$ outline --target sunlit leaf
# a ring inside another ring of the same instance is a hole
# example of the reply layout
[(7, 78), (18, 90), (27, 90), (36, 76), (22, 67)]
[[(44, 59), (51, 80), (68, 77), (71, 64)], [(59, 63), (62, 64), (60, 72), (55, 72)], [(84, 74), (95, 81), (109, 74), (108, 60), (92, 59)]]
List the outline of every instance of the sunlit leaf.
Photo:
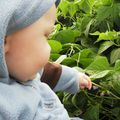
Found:
[(111, 64), (115, 63), (119, 58), (120, 60), (120, 48), (116, 48), (118, 49), (114, 49), (111, 53), (110, 60)]
[(60, 42), (53, 40), (49, 40), (48, 42), (51, 48), (51, 52), (54, 53), (59, 53), (60, 52), (62, 48), (62, 44)]
[(113, 45), (114, 45), (114, 43), (110, 41), (107, 41), (103, 42), (100, 46), (99, 51), (98, 49), (98, 54), (100, 54), (107, 50), (109, 48)]

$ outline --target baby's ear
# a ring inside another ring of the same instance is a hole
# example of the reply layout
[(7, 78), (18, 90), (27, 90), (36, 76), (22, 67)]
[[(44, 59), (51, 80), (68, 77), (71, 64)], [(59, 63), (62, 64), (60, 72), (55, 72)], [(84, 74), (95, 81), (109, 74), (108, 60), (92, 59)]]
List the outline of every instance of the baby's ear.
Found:
[(6, 54), (9, 50), (9, 45), (10, 47), (9, 41), (10, 43), (10, 37), (9, 36), (5, 36), (5, 38), (4, 42), (5, 40), (4, 45), (5, 52)]

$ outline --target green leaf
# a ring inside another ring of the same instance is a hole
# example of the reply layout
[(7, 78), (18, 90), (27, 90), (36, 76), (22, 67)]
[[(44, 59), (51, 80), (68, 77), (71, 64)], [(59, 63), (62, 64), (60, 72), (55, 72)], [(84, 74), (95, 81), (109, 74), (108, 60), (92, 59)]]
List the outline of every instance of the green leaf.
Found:
[(119, 71), (120, 69), (120, 60), (117, 60), (115, 63), (114, 71), (115, 69), (115, 71)]
[(97, 41), (104, 40), (113, 40), (118, 39), (118, 32), (114, 31), (108, 31), (110, 32), (106, 31), (105, 33), (100, 33), (99, 38), (98, 37)]
[(91, 14), (93, 5), (94, 5), (94, 0), (80, 0), (78, 4), (80, 8), (81, 9), (86, 13)]
[(67, 5), (68, 7), (69, 2), (65, 0), (62, 0), (62, 1), (59, 6), (59, 10), (60, 8), (64, 16), (65, 17), (68, 11), (67, 7), (68, 9)]
[(119, 15), (120, 11), (119, 13), (120, 5), (120, 4), (114, 4), (110, 6), (103, 6), (99, 7), (99, 9), (97, 11), (97, 21), (101, 22), (102, 21), (106, 19), (107, 18), (109, 18), (109, 20), (116, 21), (117, 18), (119, 18)]
[(81, 25), (79, 26), (80, 32), (86, 34), (84, 35), (88, 36), (88, 33), (92, 24), (94, 20), (89, 16), (85, 16), (82, 18), (77, 18), (77, 24)]
[(103, 5), (105, 5), (110, 6), (113, 2), (113, 0), (101, 0)]
[(99, 36), (96, 42), (98, 42), (102, 40), (115, 40), (119, 38), (120, 32), (112, 31), (108, 31), (100, 33), (100, 32), (97, 31), (93, 33), (90, 33), (90, 35), (99, 35)]
[(88, 33), (91, 35), (100, 35), (100, 33), (101, 32), (97, 31), (93, 33)]
[(100, 105), (98, 104), (94, 105), (93, 105), (88, 108), (87, 111), (84, 115), (84, 119), (87, 120), (99, 120), (99, 113)]
[(72, 67), (77, 65), (77, 64), (76, 60), (70, 57), (68, 57), (62, 61), (62, 64)]
[(72, 1), (68, 6), (68, 8), (70, 16), (72, 16), (73, 17), (77, 10), (77, 8), (76, 3), (75, 5)]
[(88, 67), (94, 60), (94, 58), (82, 58), (84, 59), (80, 59), (80, 63), (84, 69), (85, 68)]
[(84, 49), (80, 51), (80, 52), (73, 55), (72, 58), (77, 59), (75, 60), (80, 62), (79, 63), (83, 66), (81, 67), (86, 68), (92, 61), (93, 63), (94, 58), (93, 57), (97, 55), (91, 50), (89, 49)]
[(94, 20), (95, 19), (91, 19), (87, 25), (86, 28), (85, 32), (84, 32), (86, 37), (88, 37), (91, 25), (93, 24)]
[(77, 7), (75, 3), (73, 2), (68, 2), (67, 0), (63, 0), (59, 6), (59, 7), (61, 10), (65, 18), (68, 12), (70, 15), (70, 16), (74, 16), (75, 12), (76, 14), (77, 8)]
[[(100, 22), (109, 17), (112, 12), (112, 8), (108, 6), (101, 6), (97, 11), (97, 20), (100, 21)], [(103, 13), (104, 13), (104, 14), (103, 15)]]
[(92, 75), (90, 77), (92, 80), (102, 78), (109, 74), (110, 72), (110, 70), (105, 70), (100, 72), (99, 72)]
[(111, 53), (110, 58), (110, 62), (111, 64), (115, 63), (119, 58), (120, 60), (120, 48), (116, 48), (118, 49), (114, 49)]
[(67, 29), (68, 30), (63, 30), (58, 33), (55, 38), (55, 39), (59, 41), (63, 44), (71, 42), (71, 43), (75, 42), (75, 38), (79, 36), (80, 34), (81, 33), (77, 30), (73, 30)]
[(120, 116), (120, 108), (118, 107), (114, 107), (116, 108), (113, 108), (111, 112), (117, 117), (117, 120), (119, 120)]
[(62, 44), (60, 42), (53, 40), (49, 40), (48, 42), (51, 48), (51, 52), (54, 53), (59, 53), (60, 52), (62, 48)]
[(57, 60), (60, 56), (60, 54), (56, 54), (52, 53), (50, 55), (50, 60), (51, 58), (53, 62), (54, 61)]
[(75, 94), (72, 98), (72, 102), (75, 107), (80, 109), (84, 109), (85, 107), (86, 105), (87, 107), (88, 100), (84, 92), (82, 91), (78, 92), (80, 93)]
[(96, 58), (85, 70), (87, 73), (92, 75), (101, 71), (105, 70), (109, 70), (110, 68), (108, 61), (106, 57), (104, 57), (98, 56), (100, 57), (96, 57)]
[(69, 93), (64, 93), (63, 102), (65, 105), (71, 105), (72, 101), (72, 99), (73, 95)]
[(81, 49), (80, 55), (80, 59), (87, 58), (92, 58), (92, 57), (97, 55), (90, 49), (83, 49), (82, 51)]
[(98, 54), (101, 54), (102, 53), (112, 46), (114, 43), (110, 41), (107, 41), (103, 42), (100, 46), (99, 51), (98, 49)]
[(113, 74), (112, 84), (115, 91), (119, 94), (120, 94), (120, 71), (118, 71)]

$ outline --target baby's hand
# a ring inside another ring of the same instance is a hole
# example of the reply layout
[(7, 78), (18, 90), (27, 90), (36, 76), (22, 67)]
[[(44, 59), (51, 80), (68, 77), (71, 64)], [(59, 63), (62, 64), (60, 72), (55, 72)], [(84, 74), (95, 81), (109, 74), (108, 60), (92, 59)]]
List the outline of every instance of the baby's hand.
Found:
[(79, 73), (80, 75), (80, 84), (79, 84), (81, 89), (88, 88), (90, 90), (92, 86), (92, 83), (90, 79), (87, 75), (83, 73)]

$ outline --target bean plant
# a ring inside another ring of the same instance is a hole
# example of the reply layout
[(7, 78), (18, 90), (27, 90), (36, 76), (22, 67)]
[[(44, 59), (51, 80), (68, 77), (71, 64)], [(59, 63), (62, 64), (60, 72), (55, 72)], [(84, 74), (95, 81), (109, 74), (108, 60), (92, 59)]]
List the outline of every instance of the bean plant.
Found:
[(54, 30), (49, 38), (49, 43), (52, 49), (50, 59), (51, 61), (55, 62), (72, 67), (76, 69), (81, 72), (85, 73), (90, 76), (93, 86), (91, 90), (80, 90), (77, 94), (73, 94), (62, 92), (58, 92), (57, 94), (67, 110), (70, 116), (75, 116), (83, 118), (86, 120), (120, 120), (120, 1), (118, 0), (62, 0), (57, 11), (57, 18)]

